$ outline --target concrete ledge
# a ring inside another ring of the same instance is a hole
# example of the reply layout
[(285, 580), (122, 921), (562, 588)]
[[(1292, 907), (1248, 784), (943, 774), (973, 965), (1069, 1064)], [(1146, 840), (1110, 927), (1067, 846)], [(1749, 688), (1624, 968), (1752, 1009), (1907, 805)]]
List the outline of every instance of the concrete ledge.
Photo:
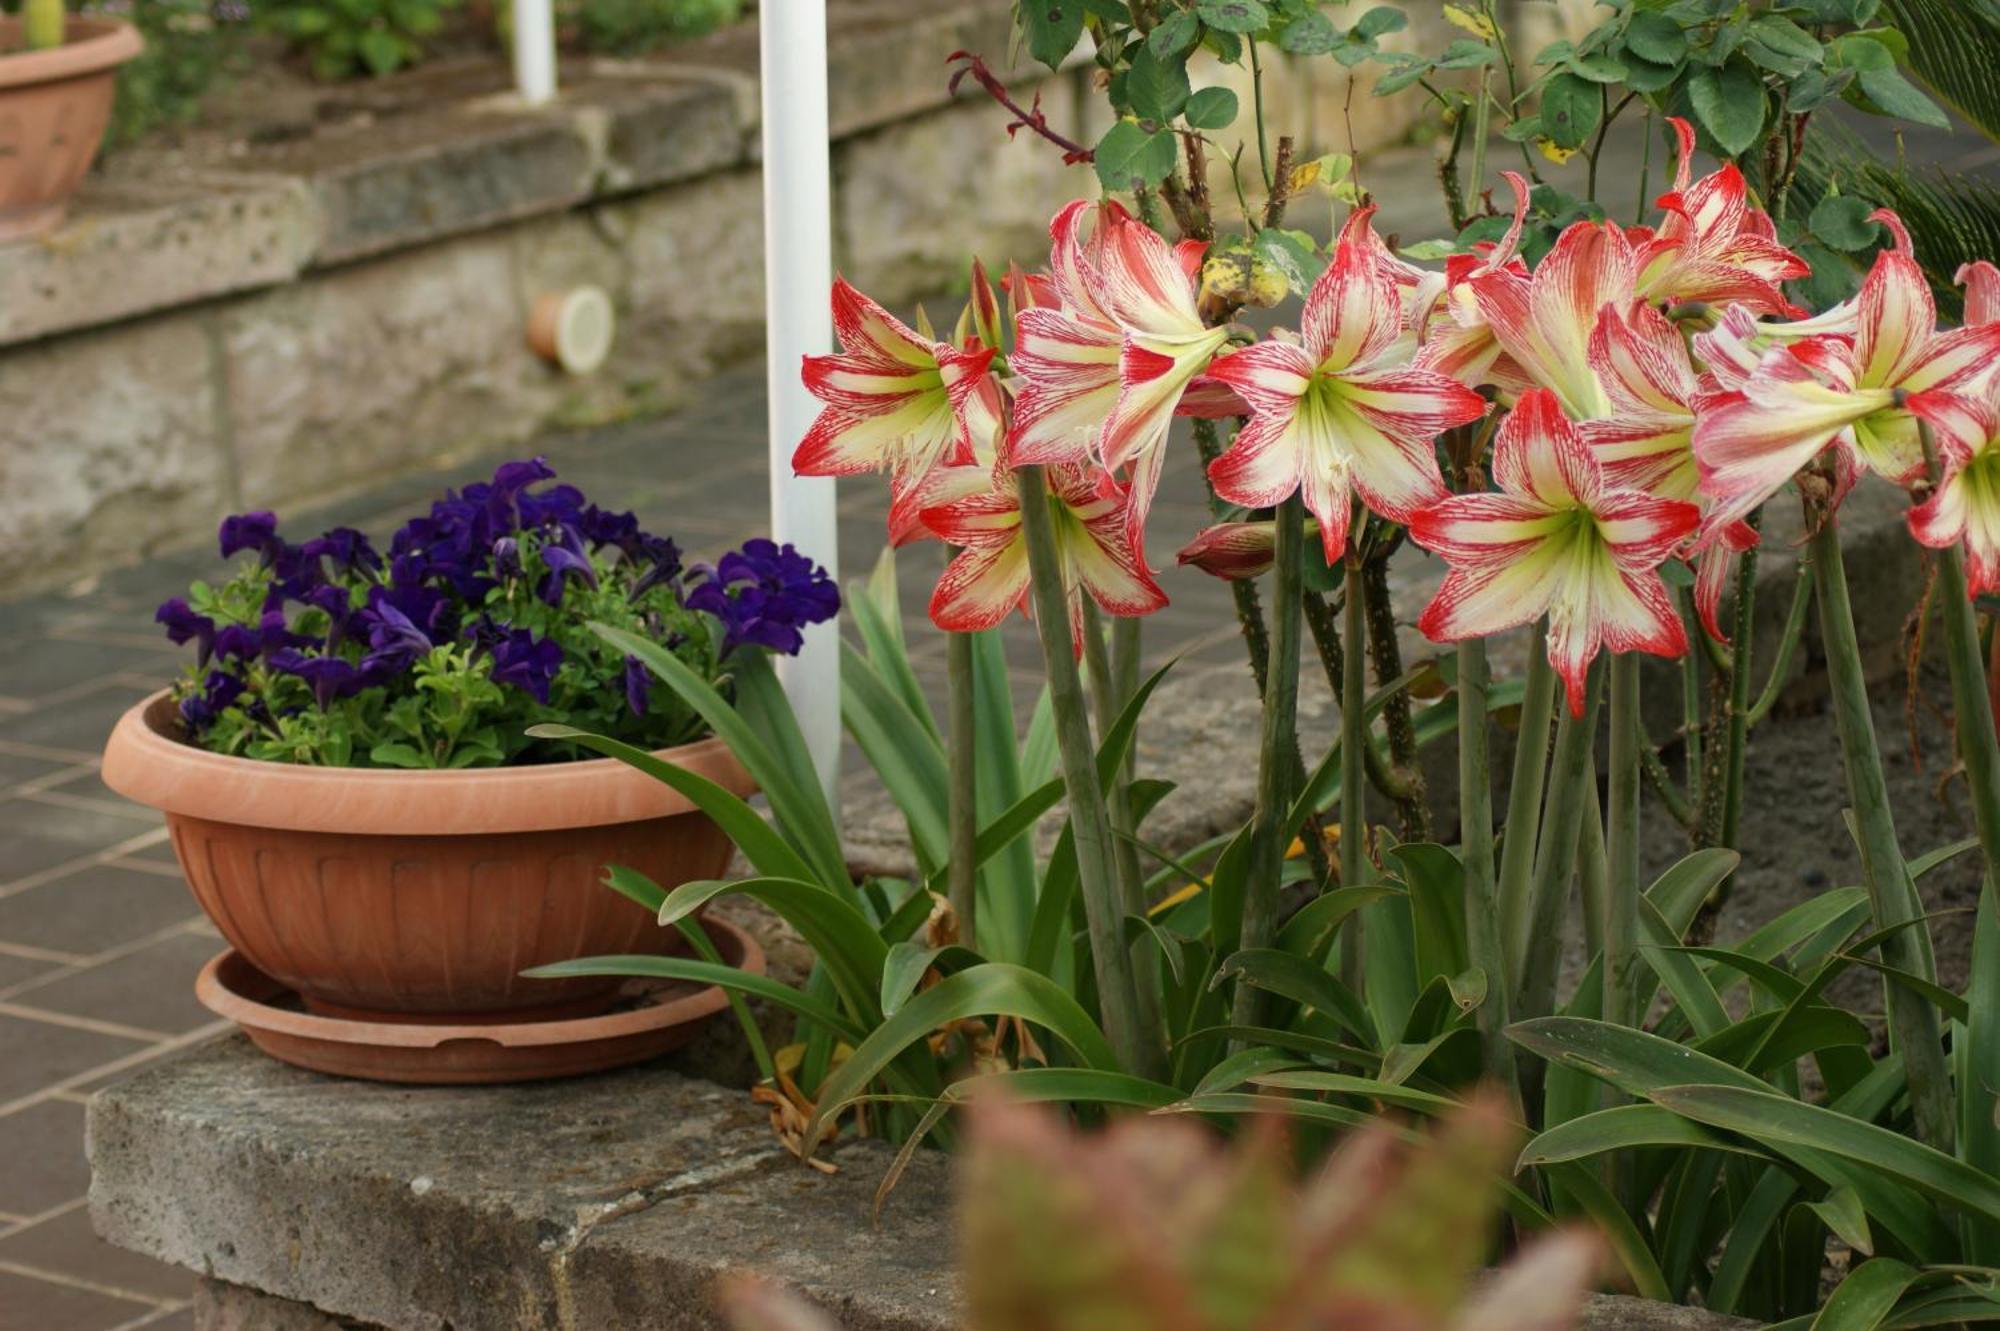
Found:
[[(830, 1178), (801, 1167), (780, 1150), (743, 1094), (655, 1066), (571, 1083), (472, 1090), (400, 1089), (320, 1077), (264, 1059), (239, 1037), (224, 1037), (96, 1096), (89, 1110), (92, 1215), (100, 1233), (116, 1244), (192, 1269), (210, 1279), (198, 1303), (203, 1331), (332, 1331), (357, 1324), (400, 1331), (662, 1331), (715, 1327), (707, 1290), (718, 1272), (744, 1266), (795, 1283), (856, 1331), (948, 1331), (957, 1325), (947, 1160), (939, 1153), (920, 1154), (873, 1226), (870, 1208), (891, 1152), (879, 1142), (848, 1142), (832, 1153), (841, 1171)], [(1609, 1331), (1719, 1331), (1744, 1324), (1688, 1310), (1610, 1298), (1594, 1304), (1585, 1326)]]

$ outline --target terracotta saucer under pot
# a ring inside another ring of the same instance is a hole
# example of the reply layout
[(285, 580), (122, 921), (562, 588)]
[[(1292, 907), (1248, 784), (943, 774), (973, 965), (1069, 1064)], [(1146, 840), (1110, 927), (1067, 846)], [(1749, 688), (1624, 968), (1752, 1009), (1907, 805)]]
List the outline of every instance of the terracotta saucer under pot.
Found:
[[(411, 1084), (485, 1084), (538, 1080), (588, 1074), (643, 1061), (685, 1045), (729, 1002), (722, 988), (690, 982), (634, 979), (625, 983), (618, 1008), (593, 1016), (563, 1020), (448, 1025), (358, 1020), (304, 1011), (294, 993), (256, 968), (232, 948), (209, 961), (196, 980), (196, 996), (210, 1010), (233, 1021), (267, 1054), (298, 1067), (335, 1075)], [(754, 975), (765, 972), (765, 956), (753, 937), (735, 925), (711, 918), (705, 923), (723, 960)]]

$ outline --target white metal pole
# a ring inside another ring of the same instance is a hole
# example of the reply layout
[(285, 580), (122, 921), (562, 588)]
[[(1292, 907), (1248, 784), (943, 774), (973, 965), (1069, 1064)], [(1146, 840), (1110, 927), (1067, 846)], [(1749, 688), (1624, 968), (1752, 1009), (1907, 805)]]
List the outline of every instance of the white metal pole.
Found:
[[(831, 214), (825, 0), (763, 0), (760, 17), (770, 498), (772, 538), (791, 543), (838, 576), (834, 480), (794, 476), (790, 456), (816, 416), (818, 405), (801, 383), (801, 357), (832, 350), (829, 294), (832, 281)], [(830, 621), (807, 630), (803, 651), (780, 665), (781, 676), (831, 805), (838, 815), (837, 784), (841, 737), (838, 624)]]
[(554, 99), (557, 91), (554, 23), (551, 0), (511, 0), (514, 60), (517, 90), (522, 101), (530, 105), (544, 104)]

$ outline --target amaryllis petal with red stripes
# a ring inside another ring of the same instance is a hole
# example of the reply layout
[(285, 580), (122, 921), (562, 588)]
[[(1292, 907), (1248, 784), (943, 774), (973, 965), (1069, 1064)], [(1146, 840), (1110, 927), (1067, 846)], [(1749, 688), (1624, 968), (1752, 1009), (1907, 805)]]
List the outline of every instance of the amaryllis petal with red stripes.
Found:
[(1418, 623), (1425, 635), (1442, 642), (1489, 635), (1548, 615), (1548, 659), (1564, 680), (1571, 712), (1582, 714), (1588, 668), (1600, 648), (1677, 657), (1687, 650), (1686, 634), (1657, 569), (1695, 528), (1700, 516), (1692, 504), (1607, 486), (1593, 454), (1551, 390), (1537, 389), (1525, 394), (1497, 433), (1493, 471), (1500, 492), (1447, 497), (1415, 516), (1410, 527), (1413, 540), (1443, 557), (1451, 570)]
[(1607, 418), (1581, 422), (1580, 428), (1613, 486), (1642, 490), (1668, 499), (1693, 500), (1700, 477), (1692, 449), (1692, 432), (1701, 391), (1685, 340), (1671, 322), (1650, 306), (1636, 305), (1624, 312), (1611, 307), (1602, 312), (1590, 342), (1589, 359), (1611, 406)]
[(794, 452), (793, 467), (801, 475), (836, 476), (886, 470), (896, 489), (907, 491), (937, 467), (992, 456), (999, 432), (1000, 398), (991, 374), (992, 347), (958, 348), (920, 336), (844, 280), (837, 279), (832, 300), (835, 327), (842, 349), (839, 354), (805, 357), (803, 379), (809, 390), (826, 405)]
[[(935, 589), (929, 608), (933, 622), (947, 631), (973, 631), (998, 625), (1014, 608), (1028, 609), (1029, 574), (1015, 473), (968, 469), (977, 473), (969, 491), (923, 513), (923, 525), (959, 550)], [(1081, 655), (1081, 598), (1087, 594), (1109, 615), (1140, 616), (1162, 608), (1168, 600), (1147, 569), (1143, 554), (1131, 538), (1127, 493), (1099, 469), (1076, 466), (1053, 466), (1046, 469), (1061, 575), (1069, 605), (1074, 650)]]
[(1393, 349), (1402, 331), (1393, 278), (1378, 264), (1369, 224), (1373, 208), (1362, 208), (1344, 228), (1331, 262), (1307, 296), (1300, 342), (1269, 340), (1216, 359), (1209, 375), (1235, 389), (1249, 406), (1252, 418), (1208, 472), (1216, 493), (1227, 501), (1253, 507), (1271, 507), (1296, 492), (1318, 522), (1326, 558), (1337, 559), (1344, 550), (1353, 496), (1357, 494), (1375, 511), (1399, 523), (1445, 494), (1433, 447), (1439, 433), (1483, 415), (1485, 402), (1460, 383), (1438, 372), (1394, 363)]
[(1567, 411), (1578, 420), (1606, 415), (1609, 405), (1589, 361), (1589, 347), (1602, 309), (1625, 309), (1634, 299), (1635, 256), (1623, 230), (1604, 223), (1577, 222), (1566, 229), (1529, 278), (1507, 269), (1472, 278), (1469, 284), (1482, 315), (1502, 349), (1535, 384), (1556, 391)]
[(2000, 590), (2000, 409), (1988, 401), (1977, 405), (1982, 442), (1948, 466), (1942, 479), (1925, 502), (1912, 508), (1906, 517), (1912, 534), (1922, 544), (1936, 549), (1963, 542), (1969, 594), (1975, 595)]
[(1739, 168), (1732, 162), (1698, 181), (1691, 181), (1691, 160), (1695, 144), (1694, 131), (1685, 119), (1668, 118), (1679, 147), (1675, 188), (1656, 202), (1668, 214), (1661, 224), (1640, 242), (1634, 288), (1641, 298), (1658, 302), (1742, 303), (1758, 313), (1796, 316), (1804, 313), (1784, 297), (1780, 283), (1809, 276), (1810, 268), (1796, 255), (1777, 242), (1769, 216), (1749, 205), (1747, 185)]
[(1701, 416), (1693, 436), (1704, 494), (1714, 500), (1705, 522), (1716, 527), (1744, 519), (1824, 450), (1837, 445), (1851, 453), (1863, 466), (1901, 484), (1921, 476), (1924, 465), (1916, 421), (1928, 421), (1947, 463), (1980, 445), (1977, 404), (2000, 352), (2000, 323), (1938, 332), (1930, 287), (1907, 249), (1907, 233), (1892, 212), (1874, 214), (1898, 239), (1898, 247), (1878, 255), (1855, 303), (1855, 333), (1851, 347), (1835, 337), (1811, 337), (1767, 351), (1735, 395)]

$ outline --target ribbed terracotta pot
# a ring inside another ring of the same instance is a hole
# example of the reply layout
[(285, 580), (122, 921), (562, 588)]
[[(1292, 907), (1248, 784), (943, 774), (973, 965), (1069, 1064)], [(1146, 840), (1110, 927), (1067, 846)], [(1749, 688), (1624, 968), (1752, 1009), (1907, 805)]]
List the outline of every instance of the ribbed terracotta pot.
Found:
[(20, 20), (0, 17), (0, 98), (0, 242), (36, 234), (57, 224), (98, 152), (112, 110), (118, 67), (141, 53), (143, 42), (134, 26), (120, 21), (72, 16), (67, 19), (65, 44), (41, 51), (24, 51)]
[[(106, 748), (102, 777), (112, 790), (165, 812), (176, 855), (199, 904), (234, 948), (258, 970), (297, 992), (312, 1012), (369, 1019), (464, 1023), (569, 1018), (604, 1010), (614, 1000), (618, 979), (535, 980), (521, 977), (523, 969), (583, 956), (671, 951), (680, 936), (601, 883), (606, 864), (629, 865), (664, 887), (722, 875), (733, 851), (726, 834), (680, 794), (611, 759), (449, 772), (312, 767), (215, 755), (182, 740), (174, 703), (164, 691), (134, 706), (121, 718)], [(746, 797), (755, 786), (721, 741), (713, 738), (659, 755)]]

